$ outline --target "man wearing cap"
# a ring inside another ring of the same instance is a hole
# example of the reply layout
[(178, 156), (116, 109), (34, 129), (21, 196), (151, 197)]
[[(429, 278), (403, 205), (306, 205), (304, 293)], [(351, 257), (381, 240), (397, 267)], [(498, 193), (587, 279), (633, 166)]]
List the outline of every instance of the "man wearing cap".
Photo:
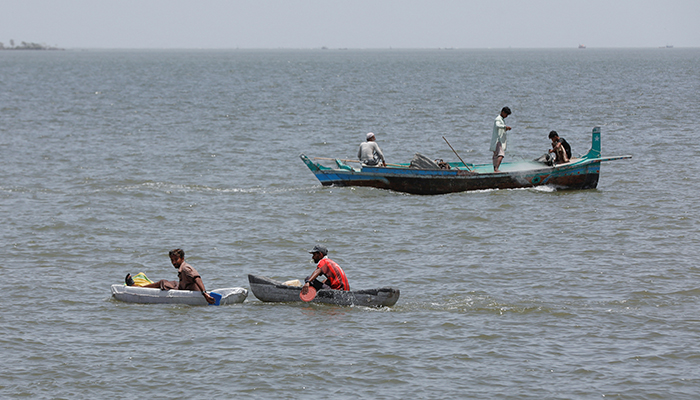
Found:
[(375, 166), (380, 164), (380, 160), (382, 166), (386, 167), (386, 163), (382, 152), (375, 140), (376, 140), (374, 133), (371, 132), (366, 134), (366, 142), (361, 143), (359, 149), (358, 154), (358, 158), (364, 165), (371, 166)]
[[(347, 278), (344, 272), (339, 265), (327, 257), (328, 251), (325, 246), (317, 245), (310, 251), (313, 261), (317, 263), (317, 268), (309, 277), (305, 279), (305, 283), (302, 289), (302, 294), (307, 294), (309, 286), (313, 286), (316, 290), (325, 289), (345, 290), (346, 291), (350, 290)], [(323, 282), (316, 279), (321, 275), (325, 275), (327, 279)]]
[(493, 153), (493, 160), (494, 172), (500, 172), (499, 169), (501, 163), (505, 155), (507, 139), (507, 131), (511, 130), (511, 126), (506, 126), (504, 119), (512, 113), (509, 107), (503, 107), (500, 113), (496, 118), (494, 122), (490, 149)]

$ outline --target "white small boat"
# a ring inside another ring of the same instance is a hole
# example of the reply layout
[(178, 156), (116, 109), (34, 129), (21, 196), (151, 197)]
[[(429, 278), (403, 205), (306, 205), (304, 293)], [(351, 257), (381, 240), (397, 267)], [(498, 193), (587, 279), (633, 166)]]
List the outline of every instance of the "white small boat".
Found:
[[(111, 289), (113, 297), (118, 300), (131, 303), (154, 304), (175, 304), (198, 305), (208, 305), (208, 303), (200, 291), (173, 290), (162, 290), (155, 288), (147, 288), (136, 286), (127, 286), (123, 284), (112, 284)], [(232, 287), (212, 290), (209, 293), (216, 298), (215, 294), (221, 295), (218, 305), (227, 305), (241, 303), (245, 300), (248, 294), (248, 290), (241, 287)]]

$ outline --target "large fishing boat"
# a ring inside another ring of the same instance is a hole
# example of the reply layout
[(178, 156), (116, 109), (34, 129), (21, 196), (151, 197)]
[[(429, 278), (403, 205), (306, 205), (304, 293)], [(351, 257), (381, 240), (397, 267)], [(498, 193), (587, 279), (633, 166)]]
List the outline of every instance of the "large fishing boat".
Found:
[[(592, 145), (588, 153), (579, 158), (572, 158), (569, 162), (549, 165), (545, 162), (540, 160), (504, 162), (499, 166), (499, 172), (493, 172), (493, 164), (471, 164), (463, 162), (435, 163), (420, 163), (390, 164), (385, 167), (363, 165), (355, 167), (346, 164), (352, 160), (320, 158), (313, 160), (303, 154), (299, 156), (323, 186), (359, 186), (372, 187), (414, 194), (432, 195), (475, 190), (525, 188), (540, 186), (548, 186), (558, 189), (592, 189), (597, 187), (601, 162), (631, 158), (630, 155), (606, 157), (601, 157), (601, 127), (594, 127), (592, 133)], [(316, 160), (332, 160), (336, 165), (328, 166)]]

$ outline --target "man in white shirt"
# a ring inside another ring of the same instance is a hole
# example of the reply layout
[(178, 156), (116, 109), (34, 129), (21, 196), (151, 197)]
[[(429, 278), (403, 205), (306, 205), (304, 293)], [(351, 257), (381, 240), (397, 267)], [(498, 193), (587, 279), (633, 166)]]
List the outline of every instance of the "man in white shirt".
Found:
[(359, 148), (358, 155), (359, 160), (365, 165), (371, 166), (375, 166), (380, 164), (380, 160), (382, 166), (386, 167), (386, 163), (382, 152), (375, 140), (376, 140), (374, 133), (369, 132), (366, 136), (366, 142), (361, 143)]
[(511, 127), (505, 125), (504, 119), (512, 113), (509, 107), (503, 107), (500, 113), (496, 118), (494, 122), (490, 149), (493, 153), (493, 160), (494, 172), (500, 172), (499, 167), (505, 155), (505, 152), (507, 140), (507, 131), (511, 130)]

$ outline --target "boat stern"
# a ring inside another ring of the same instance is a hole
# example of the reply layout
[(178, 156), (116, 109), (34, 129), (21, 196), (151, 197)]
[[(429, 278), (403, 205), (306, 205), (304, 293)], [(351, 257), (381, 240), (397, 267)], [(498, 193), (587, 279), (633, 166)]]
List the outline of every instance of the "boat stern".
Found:
[(594, 127), (592, 131), (592, 143), (591, 148), (587, 154), (582, 158), (595, 159), (601, 157), (601, 127)]

